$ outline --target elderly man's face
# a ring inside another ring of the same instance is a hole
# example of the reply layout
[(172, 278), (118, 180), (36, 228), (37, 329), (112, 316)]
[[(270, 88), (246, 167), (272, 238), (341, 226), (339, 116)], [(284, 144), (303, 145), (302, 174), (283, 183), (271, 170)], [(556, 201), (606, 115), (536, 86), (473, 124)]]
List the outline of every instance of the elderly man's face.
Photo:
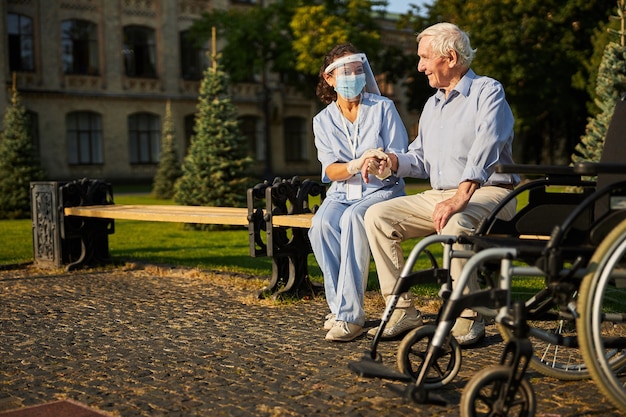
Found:
[(419, 72), (424, 72), (428, 79), (430, 86), (437, 89), (446, 89), (450, 84), (454, 76), (454, 71), (452, 71), (457, 61), (452, 57), (442, 57), (433, 51), (431, 45), (431, 36), (426, 36), (421, 38), (418, 47), (418, 54), (419, 60), (417, 68)]

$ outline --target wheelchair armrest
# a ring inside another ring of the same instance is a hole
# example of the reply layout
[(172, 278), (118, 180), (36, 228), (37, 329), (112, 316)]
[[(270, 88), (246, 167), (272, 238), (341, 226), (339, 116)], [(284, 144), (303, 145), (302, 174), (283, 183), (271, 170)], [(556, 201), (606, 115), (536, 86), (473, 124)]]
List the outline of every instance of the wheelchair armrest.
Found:
[(498, 164), (495, 169), (496, 172), (501, 173), (533, 174), (536, 175), (548, 175), (571, 176), (579, 177), (581, 174), (575, 171), (573, 166), (546, 165), (522, 164)]
[(587, 175), (592, 176), (597, 175), (601, 173), (614, 174), (626, 174), (626, 164), (622, 163), (583, 162), (579, 162), (575, 163), (573, 167), (574, 171), (580, 175)]

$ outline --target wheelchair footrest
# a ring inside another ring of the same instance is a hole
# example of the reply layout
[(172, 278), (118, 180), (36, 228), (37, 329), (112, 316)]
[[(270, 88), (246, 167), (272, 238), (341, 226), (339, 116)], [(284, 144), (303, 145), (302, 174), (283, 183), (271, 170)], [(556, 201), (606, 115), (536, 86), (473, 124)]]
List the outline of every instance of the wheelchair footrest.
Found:
[(361, 377), (372, 378), (377, 378), (407, 382), (413, 382), (414, 380), (411, 376), (389, 368), (388, 367), (366, 355), (358, 361), (353, 361), (348, 364), (349, 369), (351, 370)]

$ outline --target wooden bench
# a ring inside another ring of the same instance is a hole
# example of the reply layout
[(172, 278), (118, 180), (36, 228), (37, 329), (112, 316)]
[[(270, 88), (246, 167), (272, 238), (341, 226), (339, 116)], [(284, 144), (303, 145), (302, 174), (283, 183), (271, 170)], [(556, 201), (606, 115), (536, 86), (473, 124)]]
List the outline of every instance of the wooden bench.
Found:
[(273, 266), (270, 283), (260, 291), (260, 295), (273, 297), (314, 295), (322, 289), (309, 280), (307, 258), (311, 252), (308, 231), (316, 207), (309, 208), (309, 196), (318, 196), (325, 199), (325, 187), (316, 182), (308, 180), (300, 181), (297, 176), (289, 180), (277, 178), (271, 183), (266, 181), (247, 190), (247, 208), (168, 205), (114, 205), (111, 185), (100, 180), (83, 179), (67, 183), (55, 182), (31, 182), (34, 261), (40, 267), (59, 267), (64, 266), (68, 270), (91, 264), (101, 264), (109, 261), (108, 236), (114, 232), (114, 220), (130, 220), (243, 226), (248, 228), (250, 255), (254, 257), (265, 256), (272, 257)]

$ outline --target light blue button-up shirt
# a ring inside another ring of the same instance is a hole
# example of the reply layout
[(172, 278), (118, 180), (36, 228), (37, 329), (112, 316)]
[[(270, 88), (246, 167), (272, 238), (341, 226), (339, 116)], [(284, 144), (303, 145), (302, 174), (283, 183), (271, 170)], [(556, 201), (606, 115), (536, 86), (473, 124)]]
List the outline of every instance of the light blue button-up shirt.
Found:
[[(322, 182), (326, 183), (330, 182), (325, 170), (333, 163), (342, 162), (344, 163), (361, 156), (367, 149), (380, 148), (389, 153), (403, 153), (407, 151), (408, 139), (407, 132), (392, 100), (385, 97), (372, 94), (364, 93), (359, 109), (356, 155), (354, 155), (346, 132), (347, 127), (349, 138), (353, 137), (357, 125), (344, 118), (335, 101), (331, 103), (313, 118), (313, 128), (318, 156), (322, 168), (321, 175)], [(376, 190), (393, 185), (404, 187), (404, 181), (393, 175), (382, 181), (373, 175), (369, 175), (369, 184), (362, 182), (363, 198)], [(327, 197), (341, 201), (346, 201), (346, 181), (334, 181), (327, 191)]]
[(436, 92), (426, 103), (420, 118), (418, 136), (410, 145), (407, 153), (398, 155), (398, 177), (429, 178), (433, 189), (445, 190), (458, 188), (460, 183), (466, 181), (474, 181), (483, 186), (501, 184), (516, 184), (520, 181), (518, 175), (494, 173), (497, 163), (512, 164), (512, 143), (514, 135), (514, 119), (510, 108), (505, 99), (505, 93), (501, 83), (491, 78), (477, 75), (470, 69), (454, 88), (446, 100), (443, 90)]

